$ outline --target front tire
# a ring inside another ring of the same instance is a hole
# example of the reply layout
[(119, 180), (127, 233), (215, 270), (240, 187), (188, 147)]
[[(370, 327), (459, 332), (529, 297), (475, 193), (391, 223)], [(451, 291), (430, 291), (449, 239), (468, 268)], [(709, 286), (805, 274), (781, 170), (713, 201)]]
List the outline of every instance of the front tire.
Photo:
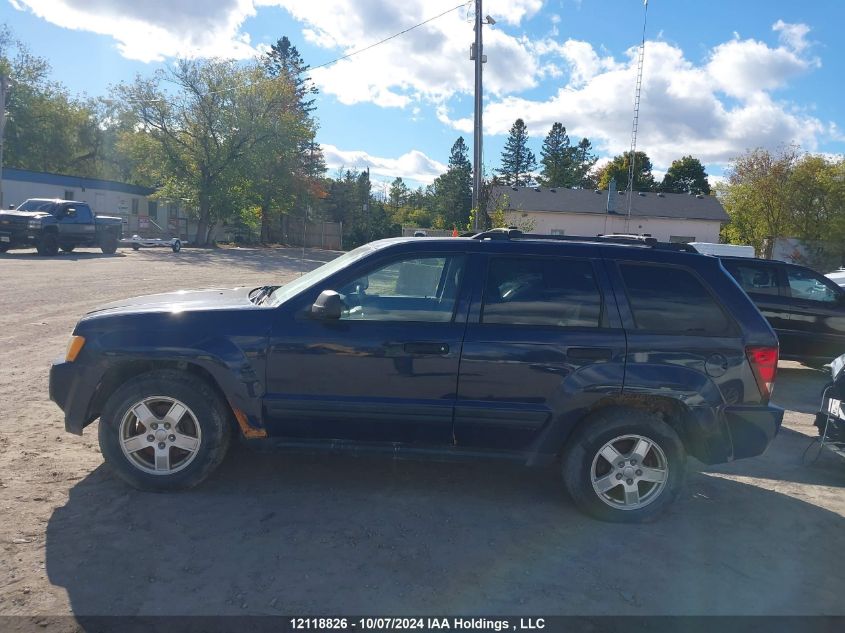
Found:
[(106, 403), (100, 418), (99, 431), (100, 448), (107, 463), (119, 477), (137, 489), (152, 491), (163, 491), (191, 488), (206, 479), (222, 461), (229, 447), (232, 432), (230, 408), (205, 380), (189, 373), (172, 370), (156, 370), (132, 378), (115, 391)]
[(59, 251), (59, 246), (57, 238), (55, 234), (51, 232), (47, 232), (42, 235), (39, 240), (36, 247), (37, 253), (42, 256), (56, 256)]
[(63, 245), (60, 247), (63, 252), (69, 253), (73, 252), (75, 248), (75, 244), (70, 244), (66, 245)]
[(656, 413), (624, 407), (613, 407), (596, 412), (583, 421), (564, 451), (562, 468), (565, 487), (579, 509), (592, 516), (605, 521), (635, 523), (653, 520), (673, 502), (682, 488), (686, 470), (686, 453), (678, 434)]

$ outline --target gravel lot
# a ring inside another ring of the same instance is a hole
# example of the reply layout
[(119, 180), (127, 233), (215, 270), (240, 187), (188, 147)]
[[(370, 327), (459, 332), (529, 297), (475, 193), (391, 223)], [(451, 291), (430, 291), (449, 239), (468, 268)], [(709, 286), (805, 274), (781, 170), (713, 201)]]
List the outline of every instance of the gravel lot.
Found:
[(845, 462), (829, 454), (806, 466), (801, 457), (815, 431), (811, 422), (825, 374), (791, 363), (782, 363), (775, 399), (788, 410), (785, 427), (765, 456), (717, 468), (691, 463), (687, 489), (668, 516), (643, 527), (602, 524), (579, 515), (563, 493), (555, 472), (491, 463), (450, 464), (260, 453), (239, 446), (210, 480), (192, 492), (164, 495), (135, 492), (116, 480), (102, 464), (93, 424), (81, 438), (64, 433), (62, 412), (47, 398), (49, 361), (63, 354), (72, 327), (81, 314), (98, 304), (128, 296), (181, 288), (260, 284), (287, 279), (332, 257), (331, 253), (285, 249), (184, 250), (178, 256), (165, 249), (104, 255), (83, 251), (48, 259), (23, 250), (0, 256), (4, 290), (0, 302), (0, 614), (496, 614), (844, 614)]

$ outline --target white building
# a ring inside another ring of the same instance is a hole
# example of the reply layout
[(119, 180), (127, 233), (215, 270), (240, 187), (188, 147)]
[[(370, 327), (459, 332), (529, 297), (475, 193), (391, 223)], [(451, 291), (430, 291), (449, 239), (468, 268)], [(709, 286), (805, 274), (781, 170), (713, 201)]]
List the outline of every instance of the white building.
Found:
[(154, 189), (113, 181), (62, 175), (11, 168), (2, 168), (3, 207), (16, 207), (29, 198), (55, 198), (87, 202), (95, 213), (122, 217), (124, 225), (123, 235), (164, 233), (186, 239), (195, 232), (195, 222), (189, 219), (186, 209), (178, 203), (149, 199)]
[(668, 193), (636, 192), (632, 195), (630, 220), (627, 215), (628, 197), (626, 192), (609, 192), (605, 190), (498, 186), (491, 193), (492, 206), (507, 197), (506, 216), (510, 224), (516, 224), (515, 220), (531, 219), (534, 233), (591, 236), (609, 233), (633, 233), (650, 235), (662, 241), (677, 242), (719, 242), (720, 227), (730, 219), (716, 197)]

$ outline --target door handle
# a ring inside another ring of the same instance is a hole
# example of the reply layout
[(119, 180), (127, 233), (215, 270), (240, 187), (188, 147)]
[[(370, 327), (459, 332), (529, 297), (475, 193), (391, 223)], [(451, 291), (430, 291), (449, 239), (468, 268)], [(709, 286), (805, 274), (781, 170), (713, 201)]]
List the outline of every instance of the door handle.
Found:
[(434, 343), (421, 342), (417, 343), (404, 343), (404, 352), (411, 354), (442, 355), (448, 354), (449, 350), (449, 345), (445, 343)]
[(611, 360), (612, 356), (612, 352), (610, 348), (588, 347), (569, 347), (566, 353), (568, 358), (575, 360)]

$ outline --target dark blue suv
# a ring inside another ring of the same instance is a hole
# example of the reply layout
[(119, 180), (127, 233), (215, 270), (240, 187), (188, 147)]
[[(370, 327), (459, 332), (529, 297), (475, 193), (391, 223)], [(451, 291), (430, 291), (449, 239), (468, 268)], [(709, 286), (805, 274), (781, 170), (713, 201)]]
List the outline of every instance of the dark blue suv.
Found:
[(683, 483), (687, 454), (709, 464), (762, 454), (779, 429), (783, 411), (768, 404), (778, 360), (777, 339), (765, 319), (716, 258), (685, 252), (657, 241), (524, 235), (516, 231), (496, 230), (468, 238), (389, 239), (365, 245), (283, 286), (177, 292), (115, 302), (88, 313), (75, 327), (66, 360), (51, 367), (50, 397), (64, 410), (67, 430), (76, 434), (98, 417), (101, 453), (119, 476), (140, 489), (165, 490), (190, 487), (205, 479), (221, 461), (234, 434), (253, 442), (309, 449), (382, 451), (394, 456), (501, 457), (532, 465), (561, 464), (565, 486), (580, 509), (602, 519), (641, 522), (669, 505)]

